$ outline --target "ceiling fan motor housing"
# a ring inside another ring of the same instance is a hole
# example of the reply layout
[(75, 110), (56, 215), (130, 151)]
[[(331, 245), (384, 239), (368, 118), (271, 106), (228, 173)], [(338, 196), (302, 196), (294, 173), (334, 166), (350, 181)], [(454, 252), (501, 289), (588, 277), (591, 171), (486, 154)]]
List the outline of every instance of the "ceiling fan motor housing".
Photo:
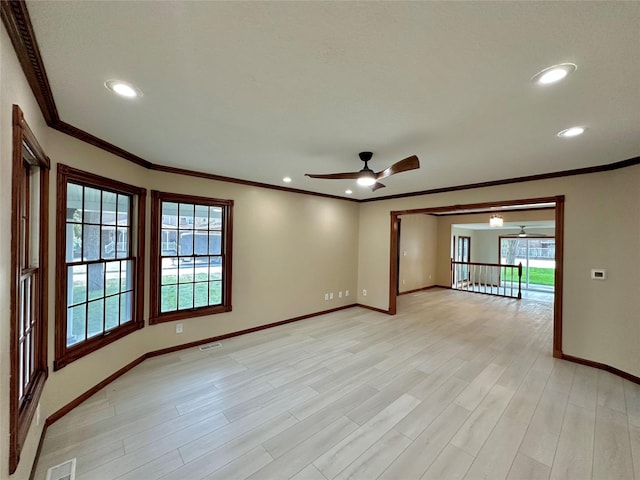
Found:
[(366, 163), (366, 162), (370, 161), (373, 155), (373, 153), (371, 152), (360, 152), (359, 154), (359, 158)]

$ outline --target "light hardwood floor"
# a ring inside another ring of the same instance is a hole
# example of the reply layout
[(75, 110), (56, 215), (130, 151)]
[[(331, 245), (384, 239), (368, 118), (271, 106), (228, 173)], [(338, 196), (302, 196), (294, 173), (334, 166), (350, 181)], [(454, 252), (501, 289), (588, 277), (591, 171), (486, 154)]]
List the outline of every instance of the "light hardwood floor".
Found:
[(393, 317), (358, 307), (222, 341), (220, 347), (204, 353), (196, 348), (150, 359), (113, 382), (48, 429), (35, 478), (44, 480), (47, 467), (77, 456), (77, 479), (190, 480), (202, 479), (317, 480), (357, 478), (366, 480), (455, 479), (640, 479), (640, 386), (603, 371), (551, 358), (552, 305), (541, 302), (507, 299), (439, 289), (398, 297), (399, 314)]

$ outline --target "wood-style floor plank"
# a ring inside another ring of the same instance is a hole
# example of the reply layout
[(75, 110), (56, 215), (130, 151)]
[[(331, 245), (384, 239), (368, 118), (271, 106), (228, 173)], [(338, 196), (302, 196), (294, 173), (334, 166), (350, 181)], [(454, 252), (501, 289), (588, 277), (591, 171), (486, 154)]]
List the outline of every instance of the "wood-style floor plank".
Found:
[(34, 479), (45, 480), (46, 469), (73, 457), (77, 458), (77, 480), (286, 480), (344, 480), (493, 479), (640, 480), (640, 386), (605, 372), (551, 357), (552, 303), (514, 300), (436, 289), (398, 297), (398, 314), (394, 317), (357, 307), (221, 341), (219, 347), (205, 351), (194, 348), (148, 359), (104, 388), (53, 425), (47, 431)]

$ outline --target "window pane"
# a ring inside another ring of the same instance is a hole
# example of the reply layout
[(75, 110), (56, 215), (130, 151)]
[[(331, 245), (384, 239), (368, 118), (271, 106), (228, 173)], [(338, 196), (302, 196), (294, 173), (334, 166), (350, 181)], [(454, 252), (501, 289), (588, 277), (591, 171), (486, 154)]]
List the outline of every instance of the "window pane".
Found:
[(68, 183), (67, 186), (67, 197), (66, 214), (67, 222), (82, 222), (83, 194), (83, 187), (79, 185)]
[(194, 307), (200, 307), (208, 305), (208, 283), (204, 282), (200, 282), (195, 284), (195, 288)]
[(208, 264), (206, 263), (207, 257), (205, 257), (201, 263), (200, 265), (196, 265), (195, 274), (195, 281), (198, 282), (203, 282), (208, 281)]
[(102, 263), (88, 265), (88, 299), (91, 300), (99, 298), (104, 297), (104, 270), (105, 265)]
[(105, 300), (105, 326), (107, 330), (117, 327), (119, 324), (119, 313), (120, 301), (119, 294), (111, 297), (107, 297)]
[(221, 280), (222, 278), (222, 267), (215, 261), (220, 260), (221, 257), (212, 257), (212, 261), (210, 266), (209, 275), (209, 280)]
[(179, 284), (179, 309), (188, 309), (193, 308), (193, 286), (192, 282), (187, 284)]
[(188, 261), (182, 260), (179, 265), (179, 283), (185, 283), (194, 281), (194, 263), (190, 258)]
[(210, 207), (209, 216), (209, 223), (210, 229), (221, 229), (222, 221), (222, 207)]
[(116, 228), (110, 225), (108, 226), (102, 226), (101, 231), (102, 239), (102, 259), (112, 259), (116, 257), (116, 249), (120, 247), (117, 245)]
[(66, 345), (70, 346), (83, 341), (86, 339), (86, 304), (81, 304), (81, 305), (67, 309), (67, 334)]
[(211, 255), (221, 255), (221, 232), (211, 232), (209, 235), (209, 249), (208, 253)]
[(181, 203), (179, 206), (179, 228), (193, 228), (194, 206), (193, 204), (185, 204)]
[(218, 281), (213, 281), (209, 283), (209, 305), (217, 305), (222, 303), (222, 282)]
[(104, 191), (102, 195), (102, 224), (107, 225), (116, 225), (116, 217), (117, 197), (116, 193)]
[(87, 302), (87, 267), (83, 265), (78, 266), (68, 267), (68, 282), (71, 286), (68, 295), (67, 306)]
[(90, 187), (84, 187), (84, 223), (100, 224), (101, 214), (100, 216), (102, 200), (101, 196), (102, 190)]
[(79, 261), (81, 256), (82, 242), (82, 224), (66, 224), (66, 261), (69, 262)]
[(163, 228), (161, 233), (162, 237), (161, 244), (161, 256), (176, 256), (178, 253), (177, 237), (178, 233), (176, 229), (165, 229)]
[(126, 261), (121, 261), (120, 264), (121, 264), (120, 277), (121, 291), (133, 290), (132, 281), (133, 283), (133, 261), (128, 260)]
[(125, 258), (129, 256), (129, 228), (125, 227), (118, 227), (117, 232), (117, 258)]
[(208, 251), (208, 231), (196, 231), (193, 237), (194, 239), (194, 255), (207, 255)]
[(177, 278), (178, 264), (178, 258), (173, 258), (171, 259), (164, 259), (162, 264), (161, 277), (161, 285), (172, 284), (176, 284), (178, 280)]
[(115, 294), (120, 291), (120, 277), (121, 273), (120, 271), (121, 267), (120, 262), (116, 261), (114, 262), (109, 262), (105, 264), (106, 272), (106, 282), (105, 295), (107, 296)]
[[(84, 225), (83, 232), (83, 259), (86, 261), (98, 260), (100, 256), (101, 240), (100, 225)], [(90, 216), (89, 214), (84, 216)]]
[(163, 201), (161, 206), (163, 219), (163, 222), (175, 226), (179, 225), (177, 221), (174, 223), (168, 221), (172, 219), (177, 219), (178, 215), (178, 204), (173, 202), (167, 202)]
[(177, 285), (170, 285), (166, 286), (161, 286), (161, 312), (173, 311), (177, 309)]
[(104, 300), (100, 299), (89, 303), (88, 306), (88, 328), (87, 337), (89, 338), (102, 333), (103, 331), (104, 305)]
[(180, 230), (179, 233), (179, 245), (178, 247), (179, 255), (184, 256), (189, 256), (193, 255), (194, 250), (193, 249), (193, 241), (194, 236), (192, 231)]
[(131, 198), (126, 195), (118, 194), (118, 213), (117, 224), (121, 226), (130, 226), (130, 208)]
[(202, 205), (195, 205), (195, 214), (194, 227), (200, 229), (208, 229), (209, 217), (209, 207)]
[(120, 323), (123, 324), (128, 322), (132, 320), (132, 300), (133, 296), (131, 292), (127, 292), (120, 295)]

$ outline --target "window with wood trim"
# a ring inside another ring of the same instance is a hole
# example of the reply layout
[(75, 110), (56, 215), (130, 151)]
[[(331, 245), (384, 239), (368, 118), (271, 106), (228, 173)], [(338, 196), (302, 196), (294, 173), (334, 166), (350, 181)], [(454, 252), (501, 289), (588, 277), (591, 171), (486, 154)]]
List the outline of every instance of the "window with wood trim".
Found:
[(233, 201), (152, 191), (151, 224), (151, 267), (150, 324), (230, 311), (231, 307), (231, 281), (232, 261), (231, 250)]
[(57, 253), (57, 269), (56, 358), (54, 368), (58, 369), (75, 360), (144, 326), (142, 297), (143, 291), (144, 230), (146, 190), (58, 164)]
[(50, 163), (28, 126), (19, 107), (14, 104), (13, 111), (12, 209), (10, 312), (10, 356), (10, 437), (9, 472), (13, 473), (17, 468), (21, 450), (33, 418), (48, 373), (47, 362), (47, 321), (48, 211), (48, 188)]

